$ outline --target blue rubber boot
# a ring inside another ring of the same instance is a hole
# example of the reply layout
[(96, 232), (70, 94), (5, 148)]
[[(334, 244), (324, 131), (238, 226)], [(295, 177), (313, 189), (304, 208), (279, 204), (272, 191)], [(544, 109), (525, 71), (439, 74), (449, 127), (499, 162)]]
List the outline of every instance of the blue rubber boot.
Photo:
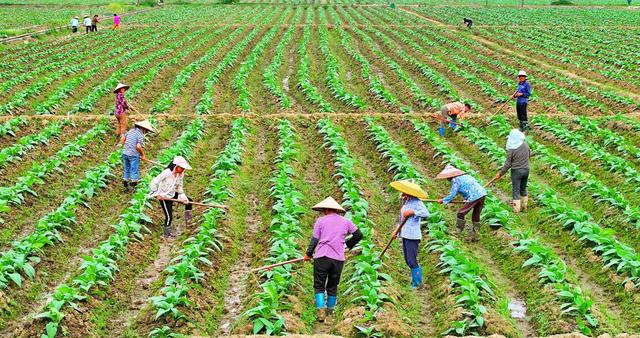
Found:
[(449, 124), (451, 128), (455, 130), (457, 127), (457, 123), (455, 122), (450, 122), (450, 124)]
[(439, 135), (442, 137), (444, 137), (445, 133), (445, 129), (444, 127), (440, 127), (439, 130)]
[(412, 268), (411, 271), (412, 281), (411, 288), (414, 289), (421, 286), (422, 284), (422, 271), (421, 267), (416, 267), (418, 268)]
[(332, 310), (336, 307), (337, 301), (337, 296), (328, 296), (327, 299), (327, 308), (328, 310)]
[(325, 294), (323, 293), (316, 293), (315, 296), (315, 301), (316, 307), (317, 309), (321, 309), (325, 308)]

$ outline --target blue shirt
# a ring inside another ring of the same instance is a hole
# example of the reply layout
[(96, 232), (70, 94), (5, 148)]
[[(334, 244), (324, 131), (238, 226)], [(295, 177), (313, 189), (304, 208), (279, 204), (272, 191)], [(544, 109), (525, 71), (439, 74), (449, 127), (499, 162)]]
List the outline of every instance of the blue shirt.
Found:
[(528, 98), (530, 97), (531, 93), (531, 89), (529, 84), (526, 80), (522, 83), (518, 83), (517, 91), (518, 93), (522, 93), (524, 95), (516, 97), (516, 102), (518, 105), (521, 104), (527, 104), (528, 102)]
[(448, 196), (443, 199), (443, 203), (446, 204), (450, 202), (455, 198), (458, 193), (462, 195), (463, 199), (467, 202), (472, 202), (482, 197), (487, 195), (487, 193), (483, 186), (478, 183), (472, 176), (466, 174), (460, 176), (454, 177), (451, 181), (451, 190)]
[(137, 146), (139, 143), (142, 147), (144, 143), (144, 135), (142, 131), (138, 128), (133, 128), (128, 131), (125, 135), (125, 142), (123, 150), (123, 155), (139, 157), (140, 153), (137, 150)]
[(409, 210), (414, 210), (414, 215), (408, 218), (399, 235), (399, 238), (418, 240), (422, 239), (422, 235), (420, 226), (423, 218), (429, 217), (429, 213), (424, 204), (421, 200), (415, 197), (412, 197), (402, 206), (400, 216), (400, 220), (402, 220), (402, 211)]

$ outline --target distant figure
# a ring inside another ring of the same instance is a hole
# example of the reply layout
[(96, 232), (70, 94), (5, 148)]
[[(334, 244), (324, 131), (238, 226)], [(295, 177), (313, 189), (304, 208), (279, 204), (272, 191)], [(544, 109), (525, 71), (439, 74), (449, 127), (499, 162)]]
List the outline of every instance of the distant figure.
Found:
[(79, 23), (79, 19), (76, 15), (71, 21), (72, 33), (76, 33), (78, 31)]
[(519, 127), (522, 132), (527, 131), (528, 127), (528, 120), (527, 111), (528, 99), (531, 94), (531, 88), (527, 80), (527, 74), (524, 70), (520, 70), (517, 76), (518, 78), (518, 84), (516, 93), (512, 95), (512, 99), (516, 99), (516, 109), (517, 115), (519, 122)]
[(113, 29), (119, 29), (120, 27), (121, 19), (119, 15), (114, 13), (113, 24), (114, 22)]
[(632, 0), (627, 0), (628, 5), (630, 6), (632, 2)]
[(88, 33), (92, 31), (91, 26), (92, 26), (92, 22), (91, 18), (87, 15), (85, 15), (83, 21), (83, 26), (85, 26), (86, 33)]
[(473, 25), (473, 21), (471, 19), (467, 18), (463, 18), (463, 23), (470, 29), (472, 26)]
[(99, 15), (94, 15), (91, 21), (91, 30), (92, 32), (96, 32), (97, 30), (97, 25), (99, 21), (98, 16)]

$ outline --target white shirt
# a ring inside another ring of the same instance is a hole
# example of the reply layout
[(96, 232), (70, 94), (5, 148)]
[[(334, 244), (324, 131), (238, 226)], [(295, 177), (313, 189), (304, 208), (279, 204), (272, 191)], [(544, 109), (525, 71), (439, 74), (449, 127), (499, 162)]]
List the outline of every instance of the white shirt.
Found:
[(76, 27), (80, 24), (79, 23), (78, 19), (75, 19), (75, 18), (71, 20), (71, 26)]
[(83, 26), (90, 26), (92, 25), (92, 21), (91, 18), (84, 18), (83, 24), (85, 25)]
[(164, 198), (174, 198), (176, 191), (179, 195), (184, 194), (183, 187), (183, 180), (184, 174), (174, 175), (172, 171), (167, 168), (162, 171), (159, 175), (154, 178), (150, 184), (150, 196), (155, 197), (160, 196)]

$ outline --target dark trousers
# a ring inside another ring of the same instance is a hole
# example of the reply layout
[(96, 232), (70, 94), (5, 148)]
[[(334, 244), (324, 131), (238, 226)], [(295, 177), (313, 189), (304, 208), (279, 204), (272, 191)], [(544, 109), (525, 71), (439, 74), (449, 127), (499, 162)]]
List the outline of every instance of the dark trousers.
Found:
[(88, 33), (92, 31), (91, 26), (86, 26), (86, 33)]
[(402, 245), (403, 253), (405, 260), (406, 264), (412, 269), (419, 267), (418, 256), (420, 240), (406, 239), (402, 238)]
[(322, 257), (320, 258), (314, 258), (314, 285), (315, 293), (322, 293), (326, 292), (328, 296), (337, 296), (338, 289), (338, 285), (340, 281), (341, 273), (343, 268), (344, 262), (326, 257)]
[(97, 30), (97, 25), (92, 25), (91, 27), (91, 31), (94, 32), (98, 31)]
[(78, 27), (76, 26), (72, 26), (72, 33), (76, 33), (78, 31)]
[(463, 204), (462, 208), (458, 210), (457, 217), (459, 219), (464, 219), (467, 213), (473, 210), (472, 215), (472, 222), (480, 222), (481, 212), (484, 206), (485, 197), (484, 196), (476, 200)]
[[(173, 210), (173, 201), (161, 200), (160, 203), (162, 209), (165, 217), (164, 226), (164, 235), (168, 235), (171, 233), (171, 229), (173, 217), (172, 208)], [(193, 204), (185, 204), (185, 210), (192, 210)], [(178, 193), (175, 193), (173, 198), (176, 199), (178, 198)], [(187, 199), (191, 202), (193, 200), (190, 198)]]
[(514, 201), (521, 198), (519, 197), (524, 197), (528, 195), (527, 188), (529, 173), (530, 169), (511, 169), (512, 193)]
[(527, 105), (526, 103), (524, 104), (517, 104), (516, 107), (517, 117), (519, 121), (528, 121), (527, 112)]

